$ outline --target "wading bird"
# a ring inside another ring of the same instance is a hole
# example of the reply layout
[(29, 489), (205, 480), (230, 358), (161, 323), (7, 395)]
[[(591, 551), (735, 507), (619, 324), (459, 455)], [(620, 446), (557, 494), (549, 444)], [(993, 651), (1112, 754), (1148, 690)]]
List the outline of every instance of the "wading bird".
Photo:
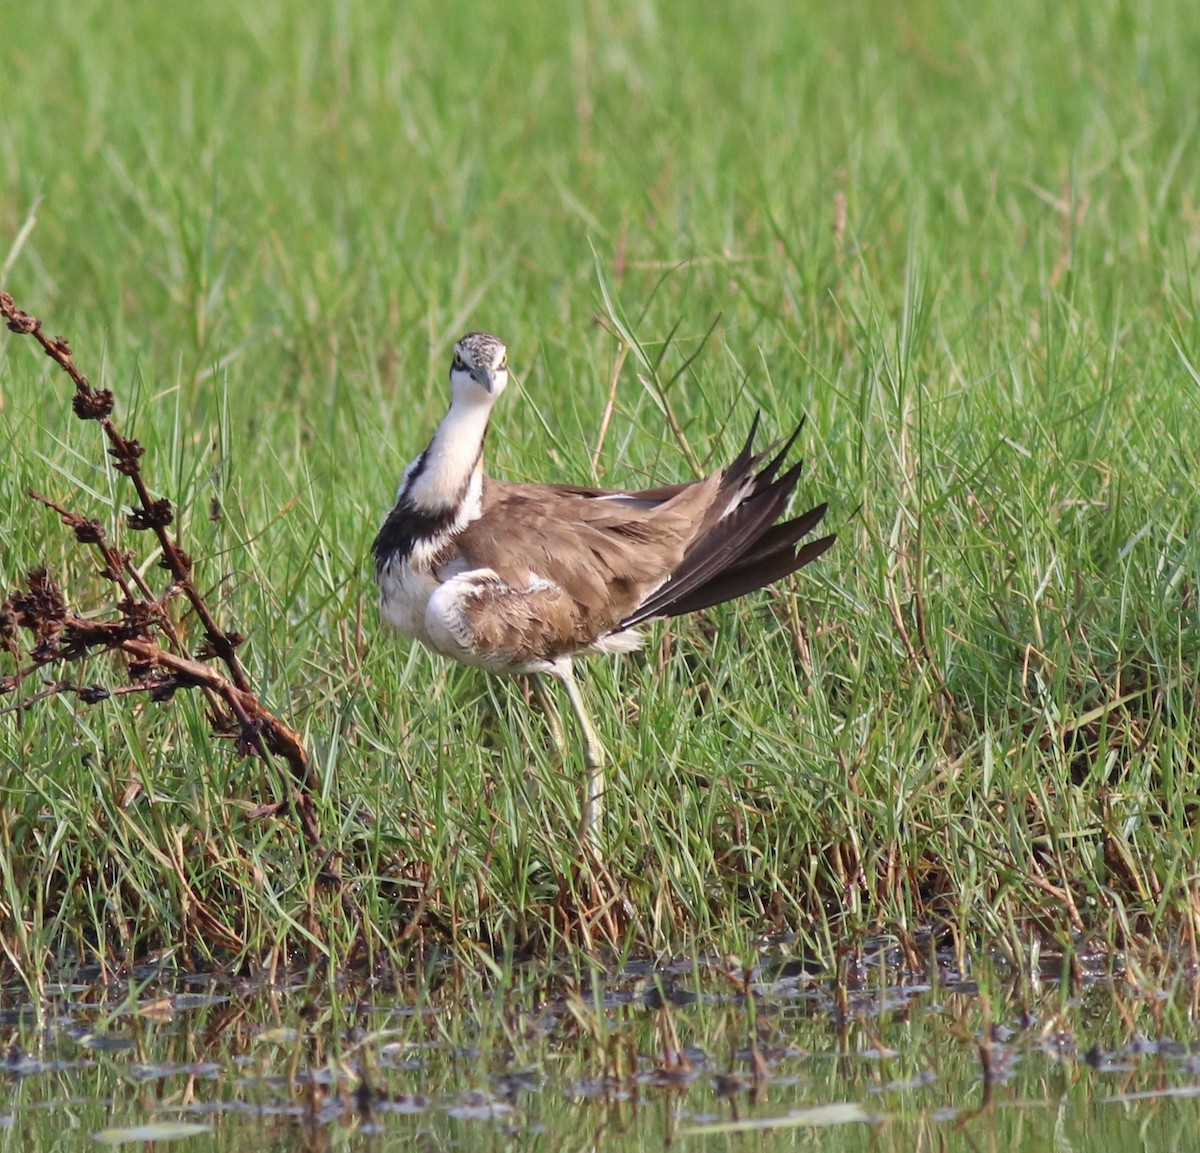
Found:
[(604, 753), (573, 674), (573, 659), (580, 655), (629, 652), (640, 646), (639, 623), (710, 607), (768, 585), (817, 559), (834, 541), (832, 534), (800, 545), (827, 511), (824, 503), (791, 520), (777, 523), (801, 475), (799, 462), (780, 472), (800, 429), (774, 457), (752, 451), (757, 416), (743, 449), (729, 465), (697, 481), (629, 493), (568, 485), (514, 484), (484, 474), (482, 450), (490, 414), (508, 381), (506, 345), (488, 333), (470, 333), (456, 343), (450, 369), (451, 405), (427, 447), (404, 471), (395, 502), (372, 545), (383, 620), (441, 654), (495, 673), (530, 673), (557, 741), (562, 746), (562, 728), (539, 673), (561, 680), (583, 735), (587, 780), (583, 803), (583, 836), (595, 840), (604, 789)]

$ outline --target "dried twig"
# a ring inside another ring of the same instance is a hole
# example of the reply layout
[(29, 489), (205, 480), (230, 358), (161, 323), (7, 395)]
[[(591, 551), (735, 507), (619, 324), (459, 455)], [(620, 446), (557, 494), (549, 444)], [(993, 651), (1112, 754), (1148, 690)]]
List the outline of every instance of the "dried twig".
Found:
[[(193, 581), (193, 560), (169, 530), (175, 515), (169, 498), (154, 498), (142, 472), (143, 445), (121, 433), (112, 420), (114, 400), (111, 390), (94, 388), (75, 364), (66, 338), (46, 336), (38, 319), (20, 309), (10, 295), (0, 290), (0, 313), (13, 333), (31, 336), (74, 383), (73, 411), (80, 419), (96, 421), (103, 429), (116, 470), (128, 478), (137, 497), (126, 518), (129, 529), (154, 533), (172, 583), (157, 596), (128, 554), (110, 542), (103, 526), (34, 491), (30, 497), (55, 511), (81, 544), (93, 548), (101, 560), (100, 574), (121, 592), (112, 617), (105, 619), (86, 618), (72, 612), (58, 586), (42, 568), (29, 573), (26, 589), (10, 594), (0, 607), (0, 646), (17, 661), (16, 673), (0, 678), (0, 693), (10, 692), (35, 673), (100, 652), (122, 652), (127, 658), (128, 684), (115, 689), (53, 678), (17, 708), (58, 693), (70, 693), (86, 704), (120, 693), (145, 692), (154, 700), (168, 700), (178, 689), (199, 688), (206, 696), (214, 732), (235, 737), (242, 754), (284, 758), (295, 785), (292, 801), (306, 840), (315, 845), (320, 839), (312, 796), (317, 788), (300, 735), (261, 704), (235, 652), (243, 637), (223, 628)], [(169, 605), (181, 596), (201, 626), (204, 640), (198, 652), (188, 654)], [(22, 651), (21, 629), (33, 637), (25, 656)]]

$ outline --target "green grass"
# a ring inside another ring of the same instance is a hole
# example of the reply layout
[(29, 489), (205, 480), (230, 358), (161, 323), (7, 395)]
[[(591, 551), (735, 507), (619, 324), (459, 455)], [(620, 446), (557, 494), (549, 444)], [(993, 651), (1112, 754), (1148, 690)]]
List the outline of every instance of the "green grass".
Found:
[[(199, 700), (75, 707), (60, 699), (0, 719), (1, 914), (7, 960), (31, 979), (56, 962), (95, 955), (112, 964), (157, 948), (271, 964), (345, 955), (360, 934), (378, 959), (441, 941), (563, 945), (593, 898), (573, 869), (581, 765), (562, 770), (519, 685), (451, 666), (378, 631), (368, 547), (401, 473), (445, 408), (448, 345), (469, 326), (502, 333), (519, 377), (492, 425), (490, 467), (509, 478), (635, 484), (681, 478), (734, 452), (757, 408), (774, 434), (806, 412), (804, 500), (829, 499), (836, 549), (783, 589), (653, 631), (644, 659), (590, 664), (585, 688), (617, 768), (604, 834), (612, 875), (634, 911), (641, 945), (739, 948), (761, 929), (788, 928), (821, 957), (882, 928), (914, 941), (925, 926), (1023, 957), (1031, 938), (1194, 951), (1200, 911), (1196, 866), (1197, 490), (1200, 24), (1187, 3), (934, 5), (688, 5), (258, 4), (215, 3), (165, 16), (159, 4), (119, 0), (41, 9), (5, 35), (0, 177), (0, 278), (21, 304), (71, 340), (81, 368), (117, 393), (120, 424), (143, 440), (150, 483), (177, 503), (180, 527), (266, 701), (306, 734), (324, 787), (321, 818), (329, 845), (347, 852), (347, 893), (332, 893), (288, 820), (247, 822), (243, 813), (276, 793), (278, 777), (207, 734)], [(10, 337), (0, 353), (0, 577), (5, 590), (45, 562), (84, 606), (104, 603), (92, 563), (24, 493), (32, 485), (118, 527), (124, 493), (93, 428), (70, 419), (67, 386), (29, 341)], [(596, 436), (619, 355), (618, 328), (639, 343), (622, 363), (607, 437)], [(668, 432), (662, 394), (683, 430)]]

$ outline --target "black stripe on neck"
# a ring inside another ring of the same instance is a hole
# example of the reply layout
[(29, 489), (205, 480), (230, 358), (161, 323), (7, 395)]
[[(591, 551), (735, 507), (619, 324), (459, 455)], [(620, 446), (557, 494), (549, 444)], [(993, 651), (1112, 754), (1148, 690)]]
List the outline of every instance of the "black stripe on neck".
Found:
[(461, 502), (435, 511), (418, 510), (402, 498), (386, 517), (372, 545), (372, 549), (377, 574), (389, 563), (408, 559), (416, 545), (445, 537), (457, 518), (461, 508)]
[(469, 492), (472, 478), (483, 452), (482, 443), (460, 489), (447, 504), (434, 509), (421, 508), (415, 505), (410, 496), (411, 489), (424, 472), (432, 445), (424, 450), (414, 464), (398, 497), (396, 505), (387, 515), (373, 543), (372, 548), (377, 573), (390, 562), (402, 561), (408, 558), (417, 544), (444, 538), (458, 517)]
[(410, 490), (424, 470), (428, 453), (427, 449), (416, 462), (393, 509), (387, 515), (373, 543), (372, 548), (377, 573), (390, 563), (401, 562), (409, 557), (416, 545), (437, 540), (444, 540), (461, 513), (469, 491), (474, 467), (459, 491), (448, 504), (432, 509), (419, 507), (411, 499)]

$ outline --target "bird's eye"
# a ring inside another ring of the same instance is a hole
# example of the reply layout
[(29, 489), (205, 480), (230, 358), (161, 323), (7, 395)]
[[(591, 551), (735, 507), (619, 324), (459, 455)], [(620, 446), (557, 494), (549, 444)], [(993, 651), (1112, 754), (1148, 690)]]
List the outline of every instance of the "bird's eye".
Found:
[(507, 369), (507, 356), (506, 354), (501, 357), (498, 367), (501, 369)]
[(453, 358), (452, 367), (455, 369), (463, 369), (465, 366), (463, 359), (456, 351)]

